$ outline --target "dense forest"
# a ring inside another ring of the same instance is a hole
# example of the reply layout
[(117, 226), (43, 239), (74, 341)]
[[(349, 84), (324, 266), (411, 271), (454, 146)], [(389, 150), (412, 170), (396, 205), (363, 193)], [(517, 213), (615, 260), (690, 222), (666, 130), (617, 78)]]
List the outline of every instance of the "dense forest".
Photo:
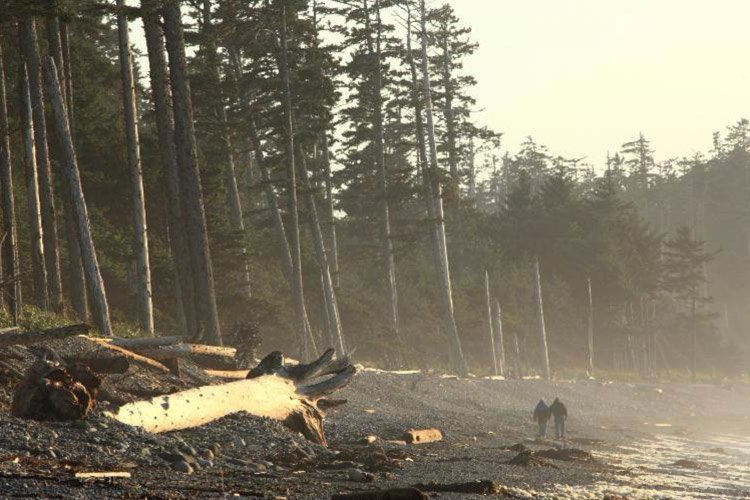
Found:
[[(722, 377), (744, 373), (750, 311), (750, 125), (744, 118), (715, 134), (713, 150), (687, 158), (662, 159), (637, 130), (603, 160), (560, 157), (529, 137), (516, 152), (505, 147), (502, 133), (477, 122), (472, 89), (477, 80), (463, 68), (478, 46), (451, 6), (411, 0), (139, 0), (0, 0), (0, 184), (2, 200), (2, 289), (6, 323), (49, 313), (93, 322), (104, 335), (178, 334), (207, 343), (235, 343), (250, 332), (262, 336), (263, 351), (279, 348), (304, 356), (331, 346), (366, 363), (389, 368), (430, 368), (482, 375), (566, 377), (607, 371), (625, 376)], [(145, 46), (134, 44), (134, 31), (145, 34)]]

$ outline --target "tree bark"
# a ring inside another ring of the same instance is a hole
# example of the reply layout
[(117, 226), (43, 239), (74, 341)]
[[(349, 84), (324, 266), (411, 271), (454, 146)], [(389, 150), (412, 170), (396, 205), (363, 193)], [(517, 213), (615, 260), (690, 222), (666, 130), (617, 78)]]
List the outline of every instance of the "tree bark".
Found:
[(49, 157), (43, 86), (41, 71), (41, 62), (37, 40), (36, 28), (33, 16), (27, 15), (20, 22), (22, 43), (22, 50), (27, 66), (34, 124), (34, 133), (39, 181), (39, 187), (43, 232), (45, 267), (46, 265), (49, 305), (54, 311), (61, 312), (63, 308), (62, 288), (57, 238), (57, 227), (52, 174)]
[(5, 280), (10, 280), (3, 296), (7, 300), (8, 309), (16, 324), (21, 313), (22, 305), (21, 283), (19, 278), (18, 241), (15, 214), (15, 210), (12, 165), (7, 107), (7, 100), (2, 43), (2, 35), (0, 35), (0, 196), (2, 200), (3, 219), (2, 223), (4, 238), (0, 248), (3, 276)]
[(283, 92), (284, 128), (285, 135), (284, 150), (287, 175), (287, 185), (291, 226), (291, 238), (290, 245), (293, 268), (292, 267), (293, 300), (295, 311), (296, 327), (299, 334), (303, 336), (305, 357), (309, 357), (316, 352), (315, 342), (311, 331), (306, 331), (304, 295), (303, 289), (299, 227), (298, 206), (296, 187), (296, 177), (295, 166), (291, 92), (288, 64), (287, 30), (286, 17), (286, 0), (281, 0), (280, 51), (278, 60), (279, 72)]
[(175, 124), (175, 146), (180, 178), (180, 200), (183, 218), (187, 231), (187, 239), (190, 250), (195, 292), (195, 305), (198, 331), (206, 342), (221, 345), (222, 341), (215, 295), (214, 281), (207, 230), (196, 144), (190, 87), (188, 77), (184, 38), (179, 0), (173, 0), (166, 3), (164, 9), (164, 20), (166, 44), (169, 60), (170, 76)]
[[(127, 145), (127, 153), (132, 193), (134, 233), (134, 247), (136, 270), (136, 281), (139, 325), (142, 330), (153, 335), (154, 329), (151, 276), (149, 254), (145, 198), (140, 149), (138, 115), (136, 101), (136, 90), (134, 77), (127, 19), (123, 13), (117, 15), (119, 50), (119, 57), (122, 85), (124, 117)], [(117, 0), (118, 7), (124, 7), (124, 0)]]
[(543, 375), (545, 379), (550, 380), (551, 376), (547, 340), (541, 286), (539, 262), (538, 259), (535, 259), (534, 266), (535, 279), (534, 283), (535, 299), (537, 311), (538, 332), (540, 347), (540, 355), (542, 366)]
[(174, 137), (174, 118), (171, 103), (171, 95), (163, 35), (157, 10), (158, 5), (152, 0), (143, 0), (143, 21), (149, 61), (149, 74), (154, 105), (163, 173), (163, 179), (168, 215), (167, 219), (171, 252), (173, 258), (177, 304), (176, 308), (180, 324), (185, 327), (185, 336), (193, 338), (198, 335), (195, 302), (195, 292), (189, 247), (185, 230), (180, 199), (180, 184)]
[(489, 275), (488, 271), (485, 271), (485, 302), (487, 313), (488, 329), (493, 365), (493, 374), (496, 376), (500, 374), (496, 349), (496, 344), (493, 323), (494, 323), (491, 299)]
[(589, 277), (587, 280), (588, 302), (588, 320), (587, 337), (588, 341), (587, 344), (588, 348), (587, 367), (588, 376), (592, 378), (594, 371), (594, 315), (593, 300), (591, 280)]
[[(66, 183), (62, 182), (63, 206), (66, 242), (68, 250), (68, 271), (71, 287), (71, 301), (77, 318), (82, 321), (87, 321), (89, 314), (88, 299), (82, 261), (76, 222), (70, 202), (71, 198), (67, 190)], [(61, 83), (64, 87), (64, 99), (71, 129), (71, 136), (75, 142), (73, 126), (73, 119), (74, 113), (69, 38), (66, 24), (55, 17), (49, 17), (47, 21), (47, 35), (49, 42), (50, 52), (54, 59), (57, 67), (61, 69)]]
[(32, 252), (32, 262), (35, 302), (38, 307), (46, 309), (49, 305), (47, 281), (47, 273), (44, 256), (43, 229), (42, 224), (35, 145), (34, 140), (34, 123), (28, 76), (25, 65), (21, 69), (20, 78), (23, 146), (29, 217), (29, 227)]
[(337, 354), (341, 357), (346, 354), (342, 327), (333, 282), (331, 276), (327, 252), (318, 214), (314, 196), (307, 169), (304, 153), (301, 146), (297, 145), (298, 158), (297, 162), (303, 189), (305, 193), (306, 205), (317, 258), (323, 280), (326, 308), (330, 329), (329, 333), (334, 340)]
[(62, 151), (61, 161), (72, 198), (71, 203), (75, 211), (78, 227), (78, 232), (87, 280), (93, 301), (94, 317), (96, 325), (105, 336), (112, 336), (112, 331), (105, 288), (100, 272), (84, 195), (81, 183), (74, 146), (71, 137), (67, 114), (63, 100), (54, 60), (50, 58), (45, 66), (48, 91), (54, 118), (55, 126)]
[(439, 176), (431, 96), (431, 91), (428, 64), (426, 32), (426, 12), (424, 0), (420, 0), (421, 22), (422, 65), (425, 109), (427, 122), (426, 129), (428, 139), (430, 156), (429, 163), (429, 180), (432, 187), (431, 192), (435, 214), (434, 224), (438, 246), (438, 272), (440, 280), (441, 299), (443, 306), (445, 320), (449, 327), (454, 348), (458, 356), (457, 369), (461, 375), (468, 375), (468, 369), (463, 352), (454, 313), (450, 267), (448, 257), (443, 206)]
[(498, 375), (505, 376), (506, 374), (506, 360), (504, 344), (504, 336), (502, 318), (502, 312), (499, 301), (496, 299), (493, 305), (494, 330), (495, 334), (495, 351), (497, 355), (499, 371)]

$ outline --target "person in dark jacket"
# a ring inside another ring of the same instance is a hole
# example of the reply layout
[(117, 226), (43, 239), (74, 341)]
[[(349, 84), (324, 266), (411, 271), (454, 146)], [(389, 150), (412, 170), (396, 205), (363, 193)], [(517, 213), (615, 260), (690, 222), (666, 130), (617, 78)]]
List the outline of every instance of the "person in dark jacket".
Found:
[(551, 415), (550, 408), (542, 398), (536, 406), (533, 413), (533, 419), (538, 422), (539, 430), (539, 438), (546, 438), (547, 424), (549, 420)]
[(567, 419), (568, 414), (567, 409), (563, 403), (558, 399), (560, 398), (556, 398), (552, 404), (549, 409), (553, 417), (555, 422), (556, 438), (561, 440), (565, 438), (565, 422)]

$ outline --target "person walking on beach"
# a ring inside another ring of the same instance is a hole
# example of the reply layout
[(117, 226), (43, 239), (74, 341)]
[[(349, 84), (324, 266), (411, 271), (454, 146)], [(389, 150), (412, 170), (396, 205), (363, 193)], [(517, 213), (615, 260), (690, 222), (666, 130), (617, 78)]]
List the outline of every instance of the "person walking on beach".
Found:
[(539, 438), (546, 438), (547, 424), (549, 420), (551, 415), (550, 408), (542, 398), (536, 406), (533, 413), (533, 419), (538, 422), (539, 430)]
[(552, 404), (549, 409), (554, 418), (555, 423), (556, 437), (559, 441), (565, 438), (565, 422), (568, 415), (566, 406), (558, 399), (560, 398), (556, 398)]

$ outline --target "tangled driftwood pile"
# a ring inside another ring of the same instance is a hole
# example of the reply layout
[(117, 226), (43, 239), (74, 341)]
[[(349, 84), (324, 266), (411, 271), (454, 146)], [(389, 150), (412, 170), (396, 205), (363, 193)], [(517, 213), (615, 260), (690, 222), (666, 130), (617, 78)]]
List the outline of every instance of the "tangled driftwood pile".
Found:
[[(73, 420), (86, 418), (98, 401), (105, 405), (104, 414), (116, 420), (156, 433), (199, 426), (233, 413), (242, 412), (278, 420), (317, 443), (326, 444), (323, 428), (324, 409), (343, 403), (324, 398), (349, 383), (355, 371), (347, 358), (335, 359), (333, 350), (329, 350), (309, 365), (287, 361), (280, 352), (272, 352), (251, 370), (238, 368), (246, 363), (246, 355), (237, 363), (235, 348), (182, 343), (180, 337), (124, 339), (103, 339), (80, 335), (89, 329), (85, 324), (65, 328), (27, 333), (0, 334), (0, 348), (13, 346), (4, 358), (6, 367), (13, 373), (24, 372), (14, 389), (11, 411), (14, 416), (38, 420)], [(19, 345), (27, 345), (25, 354), (34, 354), (32, 364), (17, 351)]]

